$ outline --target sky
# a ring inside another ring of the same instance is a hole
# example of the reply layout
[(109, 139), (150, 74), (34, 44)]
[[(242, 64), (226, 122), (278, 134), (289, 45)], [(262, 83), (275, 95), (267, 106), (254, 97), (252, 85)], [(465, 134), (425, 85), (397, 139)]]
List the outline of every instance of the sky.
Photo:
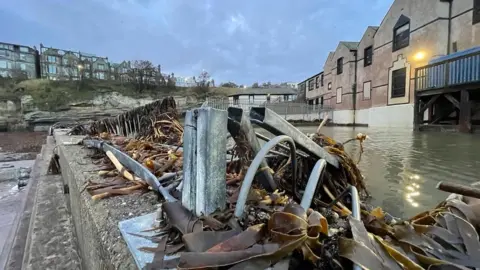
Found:
[(108, 57), (111, 62), (120, 62), (124, 60), (149, 60), (156, 65), (162, 65), (162, 71), (181, 76), (195, 76), (203, 70), (208, 71), (217, 83), (230, 81), (250, 85), (255, 82), (299, 82), (321, 71), (329, 51), (335, 50), (339, 41), (359, 41), (367, 27), (379, 25), (394, 0), (236, 0), (40, 0), (4, 0), (0, 6), (1, 41), (5, 42), (39, 47), (40, 42), (45, 46), (90, 53)]

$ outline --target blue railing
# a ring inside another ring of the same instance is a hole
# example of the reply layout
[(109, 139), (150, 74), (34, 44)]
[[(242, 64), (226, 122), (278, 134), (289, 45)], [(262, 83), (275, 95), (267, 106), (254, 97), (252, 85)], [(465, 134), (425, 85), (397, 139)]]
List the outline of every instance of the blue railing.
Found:
[(416, 68), (415, 73), (415, 89), (418, 91), (443, 88), (447, 88), (455, 86), (470, 84), (480, 83), (480, 49), (469, 53), (459, 54), (459, 57), (446, 56), (444, 60), (439, 61), (422, 67)]

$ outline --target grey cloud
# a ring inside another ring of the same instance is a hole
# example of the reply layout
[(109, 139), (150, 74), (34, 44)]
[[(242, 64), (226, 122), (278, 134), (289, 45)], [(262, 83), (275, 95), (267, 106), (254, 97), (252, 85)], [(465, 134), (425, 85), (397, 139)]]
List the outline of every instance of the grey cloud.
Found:
[(247, 0), (243, 1), (183, 0), (72, 0), (68, 1), (54, 0), (17, 0), (3, 3), (0, 7), (0, 23), (15, 26), (2, 33), (2, 40), (37, 45), (42, 42), (46, 45), (89, 52), (108, 56), (113, 61), (140, 59), (148, 59), (157, 64), (161, 64), (165, 71), (187, 76), (198, 74), (203, 69), (210, 71), (216, 81), (233, 81), (250, 84), (256, 81), (298, 81), (321, 70), (329, 51), (334, 49), (340, 40), (358, 40), (368, 25), (378, 25), (393, 0), (340, 0), (336, 1), (314, 0), (291, 1), (287, 0)]

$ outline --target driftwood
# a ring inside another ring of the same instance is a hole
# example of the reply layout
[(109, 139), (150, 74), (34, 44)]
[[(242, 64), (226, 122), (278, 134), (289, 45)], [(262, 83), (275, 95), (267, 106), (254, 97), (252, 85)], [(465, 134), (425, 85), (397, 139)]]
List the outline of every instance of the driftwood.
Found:
[(103, 133), (118, 134), (116, 135), (126, 136), (141, 137), (150, 135), (153, 132), (152, 121), (154, 122), (164, 114), (169, 114), (171, 117), (176, 118), (177, 112), (176, 107), (176, 103), (173, 97), (168, 97), (161, 100), (159, 100), (146, 105), (131, 110), (114, 117), (110, 117), (91, 122), (87, 124), (78, 125), (70, 131), (70, 135), (93, 135)]

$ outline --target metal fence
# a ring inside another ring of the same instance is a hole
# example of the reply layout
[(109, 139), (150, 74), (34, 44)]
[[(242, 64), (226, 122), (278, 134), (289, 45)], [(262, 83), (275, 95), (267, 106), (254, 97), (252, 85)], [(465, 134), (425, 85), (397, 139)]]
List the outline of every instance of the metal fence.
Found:
[(259, 102), (237, 101), (231, 101), (227, 99), (208, 98), (204, 105), (214, 108), (223, 110), (227, 110), (228, 107), (238, 107), (247, 110), (253, 107), (266, 107), (288, 120), (295, 120), (310, 121), (322, 119), (327, 115), (331, 121), (332, 119), (332, 108), (319, 105), (312, 105), (304, 103), (292, 102)]

